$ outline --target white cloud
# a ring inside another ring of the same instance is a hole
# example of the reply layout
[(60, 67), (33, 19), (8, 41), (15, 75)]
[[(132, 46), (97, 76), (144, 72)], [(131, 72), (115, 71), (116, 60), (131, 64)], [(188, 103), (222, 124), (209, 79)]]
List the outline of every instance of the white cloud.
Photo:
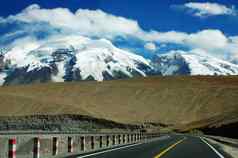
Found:
[(234, 62), (235, 60), (238, 65), (238, 36), (231, 36), (233, 37), (229, 37), (229, 42), (225, 50), (225, 51), (229, 53), (228, 56), (226, 56), (228, 59), (232, 61), (233, 60)]
[(202, 30), (204, 31), (200, 31), (200, 32), (188, 35), (184, 42), (192, 47), (201, 48), (208, 50), (214, 49), (218, 49), (223, 48), (227, 45), (228, 40), (224, 34), (221, 31), (217, 30)]
[[(80, 9), (73, 13), (69, 10), (64, 8), (48, 9), (43, 9), (36, 5), (31, 5), (25, 9), (20, 13), (16, 15), (12, 15), (5, 19), (5, 21), (19, 21), (31, 24), (40, 23), (44, 22), (45, 23), (50, 24), (51, 27), (58, 28), (64, 30), (60, 33), (70, 34), (69, 33), (95, 37), (106, 38), (113, 38), (117, 36), (124, 36), (122, 37), (130, 36), (138, 38), (143, 41), (152, 42), (173, 43), (182, 44), (186, 43), (195, 46), (201, 46), (206, 45), (206, 47), (209, 47), (207, 43), (213, 47), (217, 47), (222, 46), (225, 42), (226, 38), (223, 33), (218, 30), (204, 30), (196, 33), (190, 34), (184, 32), (170, 31), (166, 32), (150, 31), (146, 31), (142, 29), (139, 25), (137, 21), (120, 17), (106, 13), (100, 10), (90, 10)], [(216, 40), (216, 42), (209, 43), (212, 40)]]
[(216, 3), (212, 3), (206, 2), (207, 3), (194, 2), (191, 2), (184, 4), (184, 7), (191, 10), (194, 16), (202, 17), (207, 16), (225, 15), (232, 15), (236, 14), (233, 6), (230, 8), (224, 5)]
[(4, 22), (4, 18), (2, 17), (0, 17), (0, 23), (3, 23)]
[[(23, 32), (38, 32), (45, 31), (49, 33), (48, 38), (57, 37), (58, 35), (62, 36), (67, 35), (81, 35), (89, 37), (107, 38), (112, 39), (118, 36), (126, 37), (130, 36), (146, 42), (145, 48), (152, 51), (156, 49), (156, 43), (160, 44), (174, 43), (192, 49), (201, 49), (214, 55), (221, 56), (225, 54), (229, 56), (238, 56), (236, 52), (238, 45), (238, 41), (237, 37), (229, 37), (219, 30), (215, 30), (211, 29), (203, 30), (193, 33), (180, 32), (176, 31), (161, 32), (153, 30), (149, 31), (143, 30), (135, 20), (125, 18), (106, 13), (100, 10), (91, 10), (79, 9), (74, 13), (67, 9), (63, 8), (47, 9), (41, 8), (37, 5), (31, 5), (18, 14), (10, 16), (6, 18), (0, 18), (0, 23), (15, 23), (24, 22), (25, 24), (20, 27), (16, 27), (16, 30), (7, 33), (0, 38), (1, 39), (9, 37), (13, 38), (14, 36), (22, 33)], [(58, 32), (50, 34), (49, 32), (55, 28), (61, 30)], [(28, 33), (29, 39), (35, 39), (35, 34)], [(213, 14), (218, 14), (218, 12), (213, 11)], [(211, 3), (204, 3), (209, 6)], [(43, 25), (35, 25), (39, 23)]]
[(229, 38), (231, 41), (233, 43), (238, 45), (238, 36), (233, 36)]
[(31, 5), (24, 10), (20, 13), (16, 15), (9, 16), (7, 20), (14, 21), (20, 21), (28, 23), (33, 23), (42, 22), (49, 23), (51, 26), (69, 31), (73, 31), (82, 34), (86, 35), (99, 36), (106, 36), (110, 37), (120, 35), (128, 35), (135, 34), (141, 31), (140, 27), (136, 21), (108, 14), (100, 10), (92, 10), (80, 9), (73, 13), (69, 10), (64, 8), (48, 9), (43, 9), (39, 7), (41, 6), (35, 5)]
[(207, 50), (215, 50), (223, 48), (228, 44), (228, 39), (220, 30), (206, 29), (208, 30), (204, 30), (194, 33), (188, 34), (188, 33), (172, 31), (168, 32), (155, 32), (144, 33), (142, 37), (143, 38), (149, 41), (164, 43), (172, 43), (179, 44), (192, 48), (201, 48)]
[(142, 32), (141, 34), (137, 34), (138, 37), (147, 41), (157, 41), (165, 43), (178, 43), (178, 44), (183, 42), (184, 38), (185, 40), (188, 34), (187, 33), (172, 31), (166, 32), (162, 32), (152, 31), (150, 32)]
[(168, 43), (180, 43), (186, 38), (187, 34), (182, 32), (171, 31), (167, 32), (149, 31), (144, 31), (139, 25), (137, 21), (130, 19), (109, 14), (104, 12), (100, 10), (94, 10), (80, 9), (73, 13), (70, 10), (63, 8), (48, 9), (40, 8), (40, 6), (34, 4), (30, 6), (25, 9), (20, 13), (16, 15), (12, 15), (3, 20), (7, 22), (19, 21), (30, 24), (43, 23), (50, 24), (51, 27), (58, 28), (64, 30), (61, 32), (68, 34), (68, 33), (77, 34), (88, 36), (98, 37), (105, 38), (113, 38), (117, 36), (124, 36), (122, 37), (130, 36), (138, 38), (142, 40), (150, 42), (157, 41)]
[(156, 45), (154, 43), (150, 42), (148, 43), (147, 43), (144, 45), (145, 49), (146, 49), (153, 52), (154, 51), (157, 49)]
[(2, 38), (6, 39), (17, 36), (18, 35), (20, 35), (26, 32), (22, 30), (16, 30), (18, 31), (6, 33)]

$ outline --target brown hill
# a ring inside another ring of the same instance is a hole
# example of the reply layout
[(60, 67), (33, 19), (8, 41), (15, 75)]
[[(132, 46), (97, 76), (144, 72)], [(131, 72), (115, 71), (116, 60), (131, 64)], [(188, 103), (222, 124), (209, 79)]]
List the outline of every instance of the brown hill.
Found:
[(191, 127), (211, 126), (220, 125), (236, 121), (238, 117), (238, 76), (222, 77), (208, 77), (204, 76), (188, 77), (159, 77), (137, 78), (125, 80), (116, 80), (100, 82), (95, 82), (91, 81), (85, 82), (57, 83), (38, 84), (34, 85), (8, 86), (0, 88), (0, 116), (19, 116), (41, 114), (45, 115), (58, 114), (77, 114), (90, 116), (114, 121), (122, 123), (139, 124), (146, 122), (169, 124), (176, 125), (176, 127)]

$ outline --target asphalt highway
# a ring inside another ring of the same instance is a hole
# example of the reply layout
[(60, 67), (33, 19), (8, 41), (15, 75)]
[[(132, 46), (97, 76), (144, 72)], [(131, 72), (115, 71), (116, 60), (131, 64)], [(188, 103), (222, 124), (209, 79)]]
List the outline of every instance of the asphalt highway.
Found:
[(168, 135), (170, 136), (165, 136), (153, 141), (145, 143), (135, 144), (133, 145), (116, 148), (101, 151), (93, 153), (88, 153), (84, 155), (82, 155), (72, 156), (68, 158), (226, 158), (222, 152), (217, 149), (206, 141), (205, 140), (198, 137), (195, 137), (183, 135)]

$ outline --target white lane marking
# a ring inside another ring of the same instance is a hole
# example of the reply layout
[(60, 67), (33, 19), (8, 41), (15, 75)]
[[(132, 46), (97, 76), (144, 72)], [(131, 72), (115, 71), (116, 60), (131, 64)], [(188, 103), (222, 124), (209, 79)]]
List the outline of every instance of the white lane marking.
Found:
[[(115, 148), (103, 151), (90, 154), (82, 156), (76, 157), (79, 158), (83, 158), (92, 156), (99, 155), (105, 153), (114, 151), (122, 149), (131, 147), (143, 144), (148, 143), (150, 142), (143, 142), (141, 143), (133, 144), (125, 146)], [(158, 138), (152, 141), (160, 140), (160, 138)], [(169, 138), (170, 138), (170, 136), (166, 137)]]
[(137, 143), (139, 144), (134, 144), (126, 146), (116, 148), (103, 151), (90, 154), (82, 156), (76, 157), (79, 158), (83, 158), (97, 155), (109, 152), (118, 150), (131, 147), (143, 144), (145, 143)]
[(226, 158), (219, 152), (211, 145), (201, 137), (199, 138), (212, 149), (220, 158)]

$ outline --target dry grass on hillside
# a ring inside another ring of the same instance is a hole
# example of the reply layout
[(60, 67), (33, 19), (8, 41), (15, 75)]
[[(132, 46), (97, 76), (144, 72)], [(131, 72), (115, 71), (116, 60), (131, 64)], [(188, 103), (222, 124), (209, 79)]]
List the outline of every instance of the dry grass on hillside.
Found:
[(123, 123), (159, 122), (169, 124), (186, 124), (195, 121), (205, 120), (214, 117), (225, 116), (229, 116), (230, 113), (238, 115), (238, 76), (228, 77), (188, 77), (159, 77), (137, 78), (125, 80), (118, 80), (99, 82), (88, 81), (88, 82), (53, 83), (17, 86), (8, 86), (0, 88), (0, 116), (22, 115), (43, 114), (81, 114), (115, 121)]

